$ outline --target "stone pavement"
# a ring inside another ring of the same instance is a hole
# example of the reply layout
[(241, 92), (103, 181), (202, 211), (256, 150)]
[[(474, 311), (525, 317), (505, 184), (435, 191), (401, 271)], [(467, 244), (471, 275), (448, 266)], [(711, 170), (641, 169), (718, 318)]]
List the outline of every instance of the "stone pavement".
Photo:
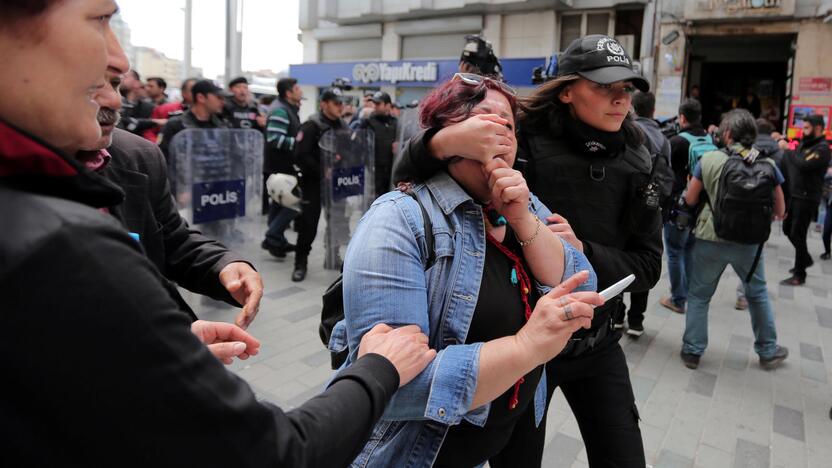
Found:
[[(662, 308), (657, 302), (669, 288), (666, 272), (651, 294), (645, 324), (646, 332), (640, 339), (622, 338), (642, 421), (641, 425), (648, 465), (655, 467), (751, 467), (832, 467), (832, 422), (829, 418), (832, 393), (832, 261), (819, 261), (816, 256), (821, 252), (819, 234), (810, 232), (809, 245), (817, 263), (809, 271), (807, 286), (795, 288), (778, 285), (792, 265), (794, 251), (776, 223), (765, 251), (766, 271), (776, 319), (779, 342), (790, 349), (790, 358), (777, 371), (763, 371), (758, 364), (748, 312), (733, 309), (737, 276), (730, 268), (726, 271), (710, 307), (710, 344), (696, 372), (685, 368), (678, 357), (685, 318)], [(245, 362), (235, 363), (231, 368), (250, 383), (259, 395), (287, 409), (296, 407), (320, 391), (331, 374), (328, 355), (317, 334), (322, 294), (338, 273), (323, 270), (322, 235), (318, 236), (310, 261), (310, 274), (304, 283), (291, 283), (292, 255), (282, 264), (259, 249), (259, 239), (241, 249), (263, 274), (266, 290), (259, 315), (249, 330), (263, 342), (261, 354)], [(588, 467), (578, 427), (561, 392), (557, 391), (548, 419), (545, 467)], [(188, 298), (204, 319), (231, 320), (236, 311), (192, 297)]]

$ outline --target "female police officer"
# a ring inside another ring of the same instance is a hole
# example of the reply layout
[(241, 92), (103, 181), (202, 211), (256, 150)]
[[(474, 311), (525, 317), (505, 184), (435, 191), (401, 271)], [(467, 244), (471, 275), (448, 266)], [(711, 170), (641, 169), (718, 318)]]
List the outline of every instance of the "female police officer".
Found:
[[(537, 89), (522, 105), (518, 141), (529, 186), (556, 215), (549, 218), (550, 228), (584, 252), (597, 273), (599, 290), (632, 273), (637, 278), (628, 291), (647, 291), (659, 280), (662, 246), (657, 195), (650, 181), (651, 162), (640, 131), (629, 115), (631, 97), (636, 88), (646, 91), (649, 84), (633, 70), (631, 59), (615, 39), (594, 34), (574, 41), (561, 56), (557, 76)], [(620, 297), (597, 309), (591, 330), (577, 331), (568, 347), (546, 366), (549, 397), (560, 386), (577, 419), (586, 447), (590, 466), (644, 467), (645, 460), (635, 403), (624, 354), (618, 343), (620, 333), (611, 329), (615, 316), (624, 312)], [(485, 161), (510, 149), (510, 130), (499, 116), (483, 115), (440, 130), (431, 128), (410, 140), (395, 175), (397, 181), (414, 177), (423, 179), (441, 168), (446, 159), (461, 157)], [(523, 442), (511, 446), (532, 453), (541, 453), (545, 423), (533, 434), (523, 435)]]

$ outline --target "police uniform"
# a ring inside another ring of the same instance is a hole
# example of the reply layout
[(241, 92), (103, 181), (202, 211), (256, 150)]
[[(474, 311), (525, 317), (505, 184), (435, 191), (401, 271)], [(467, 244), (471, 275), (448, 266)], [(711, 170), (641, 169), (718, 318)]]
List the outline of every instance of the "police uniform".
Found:
[[(394, 153), (393, 146), (397, 136), (398, 119), (389, 115), (382, 115), (374, 113), (365, 119), (360, 120), (353, 128), (368, 128), (373, 131), (374, 139), (374, 172), (375, 194), (377, 198), (391, 189), (391, 179)], [(382, 103), (393, 104), (389, 94), (380, 91), (373, 94), (372, 101), (377, 104)]]
[[(295, 151), (296, 164), (300, 168), (299, 181), (303, 195), (301, 215), (297, 218), (298, 228), (298, 236), (295, 252), (295, 265), (292, 277), (293, 281), (301, 281), (306, 277), (307, 259), (316, 235), (321, 211), (321, 183), (323, 176), (319, 143), (322, 134), (331, 129), (336, 130), (342, 128), (344, 124), (341, 119), (332, 120), (320, 113), (312, 116), (302, 124), (296, 140)], [(335, 88), (323, 92), (321, 96), (322, 101), (341, 99), (341, 92)]]

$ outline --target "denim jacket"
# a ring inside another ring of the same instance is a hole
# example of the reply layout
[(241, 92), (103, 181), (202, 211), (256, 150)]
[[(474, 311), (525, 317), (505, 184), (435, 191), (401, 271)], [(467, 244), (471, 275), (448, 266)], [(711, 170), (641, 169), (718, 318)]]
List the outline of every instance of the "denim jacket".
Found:
[[(344, 366), (354, 362), (361, 337), (379, 322), (393, 327), (416, 323), (429, 337), (430, 347), (437, 350), (437, 356), (419, 376), (397, 391), (361, 453), (353, 462), (354, 467), (379, 466), (431, 467), (449, 427), (464, 420), (482, 427), (488, 418), (490, 403), (469, 411), (477, 385), (481, 343), (464, 344), (476, 305), (483, 271), (486, 246), (485, 229), (480, 207), (446, 172), (442, 172), (413, 189), (430, 218), (434, 233), (435, 262), (426, 272), (424, 268), (428, 255), (421, 209), (411, 196), (398, 192), (390, 192), (377, 199), (360, 221), (347, 249), (343, 275), (345, 320), (335, 326), (329, 348), (337, 352), (349, 345), (350, 355)], [(590, 279), (578, 289), (595, 291), (597, 278), (585, 256), (563, 240), (564, 251), (564, 279), (581, 270), (590, 270)], [(545, 371), (536, 389), (534, 400), (536, 424), (542, 419), (546, 402)], [(532, 194), (529, 207), (543, 222), (552, 213)], [(538, 284), (541, 294), (547, 293), (551, 288)]]

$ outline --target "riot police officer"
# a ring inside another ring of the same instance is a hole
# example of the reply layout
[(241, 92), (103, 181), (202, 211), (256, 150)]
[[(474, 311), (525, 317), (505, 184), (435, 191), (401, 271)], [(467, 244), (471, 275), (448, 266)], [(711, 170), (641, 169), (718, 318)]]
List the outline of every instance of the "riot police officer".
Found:
[[(556, 215), (549, 219), (551, 229), (584, 252), (597, 274), (600, 290), (633, 273), (637, 279), (626, 291), (646, 291), (653, 287), (660, 277), (662, 248), (661, 218), (655, 184), (651, 182), (651, 158), (643, 143), (645, 138), (629, 113), (633, 91), (648, 91), (649, 85), (633, 68), (631, 59), (616, 39), (594, 34), (574, 41), (560, 57), (557, 74), (522, 102), (518, 134), (518, 159), (526, 160), (524, 169), (529, 186)], [(577, 332), (566, 349), (546, 366), (549, 400), (557, 386), (561, 388), (575, 415), (585, 443), (590, 466), (645, 467), (645, 460), (637, 410), (624, 354), (618, 342), (622, 334), (613, 327), (615, 319), (625, 312), (620, 296), (595, 310), (592, 329)], [(395, 181), (410, 179), (422, 180), (443, 167), (444, 159), (459, 157), (487, 160), (509, 148), (510, 130), (499, 116), (484, 115), (441, 130), (429, 129), (409, 141), (394, 174)], [(545, 436), (545, 421), (534, 434), (518, 434), (510, 446), (519, 453), (542, 453)]]
[(302, 208), (301, 214), (297, 219), (299, 230), (295, 253), (295, 263), (291, 281), (299, 282), (304, 280), (307, 273), (308, 257), (316, 235), (321, 212), (321, 183), (323, 176), (319, 143), (322, 134), (327, 130), (343, 128), (344, 124), (340, 117), (343, 104), (343, 94), (339, 88), (331, 88), (322, 92), (320, 96), (320, 113), (312, 115), (307, 121), (302, 124), (296, 138), (295, 159), (300, 171), (300, 184), (303, 196), (301, 204)]

